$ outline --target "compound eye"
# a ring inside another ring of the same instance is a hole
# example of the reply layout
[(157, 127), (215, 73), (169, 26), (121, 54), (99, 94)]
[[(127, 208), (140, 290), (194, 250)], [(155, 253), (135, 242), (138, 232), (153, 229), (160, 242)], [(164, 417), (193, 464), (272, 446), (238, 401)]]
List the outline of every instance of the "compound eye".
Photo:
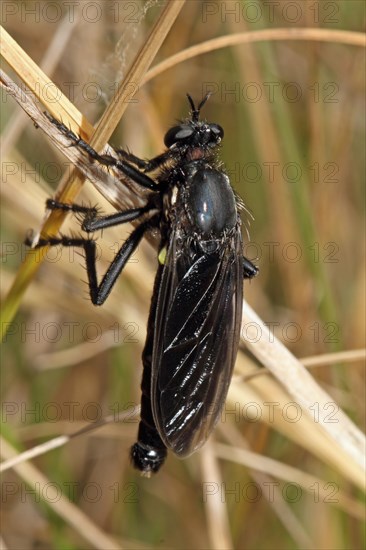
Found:
[(179, 125), (181, 126), (176, 126), (169, 129), (164, 138), (164, 142), (165, 146), (169, 148), (173, 145), (179, 141), (183, 141), (192, 136), (194, 130), (191, 126), (187, 125)]
[(214, 137), (218, 138), (221, 140), (224, 136), (224, 131), (222, 127), (220, 125), (216, 124), (210, 124), (210, 129)]

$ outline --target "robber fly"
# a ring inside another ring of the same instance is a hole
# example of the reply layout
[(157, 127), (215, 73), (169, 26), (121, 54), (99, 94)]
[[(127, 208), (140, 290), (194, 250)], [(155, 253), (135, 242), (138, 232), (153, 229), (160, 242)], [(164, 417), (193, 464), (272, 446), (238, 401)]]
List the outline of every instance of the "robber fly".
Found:
[(55, 245), (82, 247), (85, 253), (91, 300), (96, 305), (103, 304), (124, 267), (146, 232), (157, 229), (160, 233), (159, 260), (148, 323), (146, 343), (142, 355), (143, 366), (141, 412), (137, 441), (131, 449), (131, 461), (144, 475), (159, 471), (169, 450), (181, 457), (189, 455), (202, 446), (215, 426), (225, 402), (238, 349), (242, 312), (243, 278), (253, 278), (258, 269), (244, 256), (239, 211), (243, 204), (235, 195), (216, 153), (224, 134), (221, 125), (200, 120), (200, 112), (209, 94), (196, 107), (191, 97), (187, 95), (191, 109), (190, 118), (169, 129), (164, 138), (166, 151), (150, 160), (143, 160), (123, 150), (116, 151), (116, 157), (101, 155), (56, 119), (51, 119), (62, 133), (93, 160), (110, 167), (148, 191), (144, 206), (101, 217), (96, 208), (62, 203), (52, 199), (47, 200), (47, 208), (74, 212), (82, 218), (82, 229), (87, 233), (139, 219), (140, 223), (121, 247), (99, 285), (96, 272), (96, 243), (92, 238), (52, 237), (40, 240), (36, 246)]

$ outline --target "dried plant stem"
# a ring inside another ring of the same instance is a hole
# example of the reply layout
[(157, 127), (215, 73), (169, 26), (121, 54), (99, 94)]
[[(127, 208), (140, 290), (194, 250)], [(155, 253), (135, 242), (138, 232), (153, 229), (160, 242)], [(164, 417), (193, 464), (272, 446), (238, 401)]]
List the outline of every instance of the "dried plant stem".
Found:
[(200, 43), (181, 51), (158, 64), (148, 71), (142, 82), (144, 84), (169, 69), (187, 60), (218, 49), (241, 44), (265, 41), (303, 40), (342, 43), (354, 46), (366, 47), (366, 37), (363, 33), (357, 32), (337, 30), (331, 30), (319, 28), (279, 28), (275, 29), (266, 29), (227, 35)]
[(300, 359), (301, 363), (308, 368), (334, 364), (341, 363), (347, 363), (361, 361), (365, 361), (366, 357), (366, 349), (354, 349), (356, 350), (341, 351), (343, 352), (328, 353), (320, 355), (305, 357)]
[[(315, 483), (319, 488), (319, 496), (325, 500), (329, 494), (329, 490), (325, 489), (327, 482), (303, 471), (268, 457), (263, 456), (246, 449), (240, 448), (225, 444), (215, 443), (213, 446), (214, 452), (216, 456), (226, 460), (236, 462), (256, 471), (268, 474), (276, 478), (284, 481), (298, 484), (306, 491), (310, 492)], [(335, 504), (349, 513), (353, 516), (359, 519), (363, 519), (365, 514), (365, 509), (364, 504), (351, 497), (347, 493), (343, 492), (338, 494), (339, 497)]]
[[(60, 494), (55, 500), (54, 496), (49, 503), (54, 511), (67, 522), (70, 526), (74, 527), (77, 533), (87, 541), (93, 547), (101, 550), (110, 549), (120, 549), (121, 547), (113, 538), (109, 536), (96, 526), (96, 523), (88, 518), (79, 508), (67, 499), (64, 495)], [(27, 463), (22, 463), (15, 466), (15, 470), (20, 477), (27, 483), (39, 498), (45, 499), (47, 492), (43, 490), (51, 485), (50, 480), (35, 467), (31, 464)], [(1, 437), (1, 456), (6, 459), (10, 459), (16, 455), (15, 449), (5, 440)]]
[[(221, 492), (216, 490), (205, 502), (206, 521), (208, 526), (207, 532), (209, 533), (211, 544), (210, 548), (214, 550), (228, 550), (234, 548), (230, 530), (230, 528), (227, 505), (222, 498)], [(200, 455), (201, 459), (201, 477), (203, 487), (209, 488), (214, 487), (214, 488), (221, 487), (223, 483), (222, 474), (217, 457), (214, 451), (214, 447), (212, 442), (208, 441), (205, 446), (201, 451)]]
[[(74, 22), (70, 25), (67, 15), (63, 20), (58, 27), (50, 45), (41, 61), (41, 68), (48, 74), (52, 74), (55, 68), (64, 54), (65, 47), (69, 41), (72, 34), (75, 30), (79, 21), (79, 15), (76, 10)], [(17, 111), (8, 121), (4, 130), (1, 141), (2, 153), (5, 156), (10, 147), (16, 142), (27, 123), (29, 123), (28, 119), (22, 111)], [(14, 44), (14, 42), (8, 33), (5, 32), (5, 37)], [(16, 42), (14, 48), (19, 48)]]
[(365, 468), (365, 436), (359, 429), (340, 408), (337, 412), (336, 422), (329, 422), (329, 404), (335, 402), (316, 382), (305, 368), (273, 334), (247, 303), (243, 305), (243, 324), (247, 338), (245, 342), (248, 348), (264, 366), (268, 368), (287, 390), (305, 412), (312, 416), (311, 411), (314, 410), (314, 405), (317, 407), (319, 422), (325, 430), (331, 437), (361, 468)]
[(19, 454), (13, 453), (13, 456), (3, 461), (0, 465), (0, 471), (1, 473), (20, 464), (36, 457), (44, 454), (54, 449), (62, 446), (68, 443), (72, 439), (90, 432), (92, 432), (108, 424), (116, 422), (131, 421), (131, 419), (137, 417), (140, 412), (140, 407), (138, 406), (119, 414), (116, 419), (116, 415), (110, 415), (104, 418), (98, 423), (88, 423), (82, 428), (70, 434), (56, 437)]
[(56, 117), (67, 122), (76, 131), (81, 127), (86, 134), (93, 132), (93, 126), (86, 121), (78, 110), (39, 67), (7, 32), (3, 27), (0, 27), (0, 51), (1, 55), (17, 74), (26, 87), (30, 89), (45, 108)]

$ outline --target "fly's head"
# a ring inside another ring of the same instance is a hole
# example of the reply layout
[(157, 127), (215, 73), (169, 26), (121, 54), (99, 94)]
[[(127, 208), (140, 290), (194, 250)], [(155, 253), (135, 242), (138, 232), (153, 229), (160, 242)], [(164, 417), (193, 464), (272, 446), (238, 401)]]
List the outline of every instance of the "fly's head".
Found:
[(165, 145), (170, 149), (175, 149), (184, 153), (191, 151), (192, 158), (200, 158), (205, 151), (216, 148), (220, 143), (224, 135), (223, 129), (220, 125), (199, 120), (200, 111), (211, 94), (206, 95), (196, 108), (195, 104), (188, 93), (187, 95), (191, 108), (191, 119), (188, 119), (180, 124), (169, 129), (165, 136), (164, 141)]

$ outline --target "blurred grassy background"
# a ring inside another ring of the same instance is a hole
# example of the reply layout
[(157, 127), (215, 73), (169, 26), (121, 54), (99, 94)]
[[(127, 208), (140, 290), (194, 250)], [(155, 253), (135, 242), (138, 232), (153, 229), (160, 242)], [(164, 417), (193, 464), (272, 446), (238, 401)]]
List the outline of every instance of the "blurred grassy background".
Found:
[[(177, 119), (187, 116), (186, 91), (198, 100), (210, 89), (215, 92), (205, 107), (204, 117), (225, 127), (222, 156), (234, 187), (255, 217), (243, 216), (250, 225), (246, 253), (260, 266), (260, 276), (245, 287), (246, 299), (297, 358), (364, 347), (364, 175), (365, 111), (364, 50), (340, 44), (284, 41), (224, 48), (190, 60), (157, 77), (137, 92), (110, 144), (127, 148), (144, 158), (161, 152), (164, 133)], [(103, 309), (89, 304), (82, 259), (68, 251), (52, 250), (29, 291), (2, 348), (3, 434), (21, 451), (59, 434), (73, 432), (84, 423), (140, 403), (141, 354), (156, 264), (154, 251), (143, 242)], [(210, 536), (210, 517), (204, 497), (204, 460), (199, 453), (182, 462), (170, 456), (164, 469), (151, 480), (142, 479), (129, 465), (128, 452), (136, 437), (137, 420), (96, 431), (32, 462), (99, 527), (129, 548), (221, 548)], [(65, 3), (31, 2), (4, 2), (3, 25), (35, 62), (40, 63), (62, 23), (69, 36), (49, 76), (91, 122), (95, 124), (161, 8), (153, 2), (104, 2), (96, 12), (89, 2), (75, 3), (75, 12)], [(25, 253), (23, 238), (29, 227), (38, 228), (43, 216), (45, 198), (53, 193), (68, 163), (28, 121), (19, 119), (19, 106), (4, 97), (1, 106), (3, 140), (2, 225), (2, 292), (4, 296)], [(191, 45), (217, 36), (264, 28), (318, 27), (363, 31), (366, 8), (362, 2), (347, 0), (331, 2), (187, 2), (160, 52), (157, 61)], [(229, 516), (229, 532), (233, 548), (266, 549), (311, 547), (273, 512), (282, 502), (269, 504), (264, 497), (253, 503), (242, 491), (252, 479), (244, 467), (225, 461), (219, 461), (222, 484), (217, 486)], [(86, 542), (53, 511), (52, 507), (26, 493), (26, 485), (12, 472), (3, 479), (3, 534), (9, 548), (88, 548)], [(351, 514), (316, 496), (315, 490), (287, 504), (316, 548), (363, 548), (363, 526)], [(242, 419), (235, 425), (253, 450), (308, 471), (357, 497), (359, 493), (334, 470), (260, 422), (249, 423)], [(364, 429), (364, 365), (356, 362), (315, 368), (313, 375), (360, 427)], [(128, 233), (129, 227), (103, 233), (100, 274)], [(106, 212), (112, 209), (86, 183), (81, 200), (99, 201)], [(104, 334), (112, 334), (112, 347)]]

